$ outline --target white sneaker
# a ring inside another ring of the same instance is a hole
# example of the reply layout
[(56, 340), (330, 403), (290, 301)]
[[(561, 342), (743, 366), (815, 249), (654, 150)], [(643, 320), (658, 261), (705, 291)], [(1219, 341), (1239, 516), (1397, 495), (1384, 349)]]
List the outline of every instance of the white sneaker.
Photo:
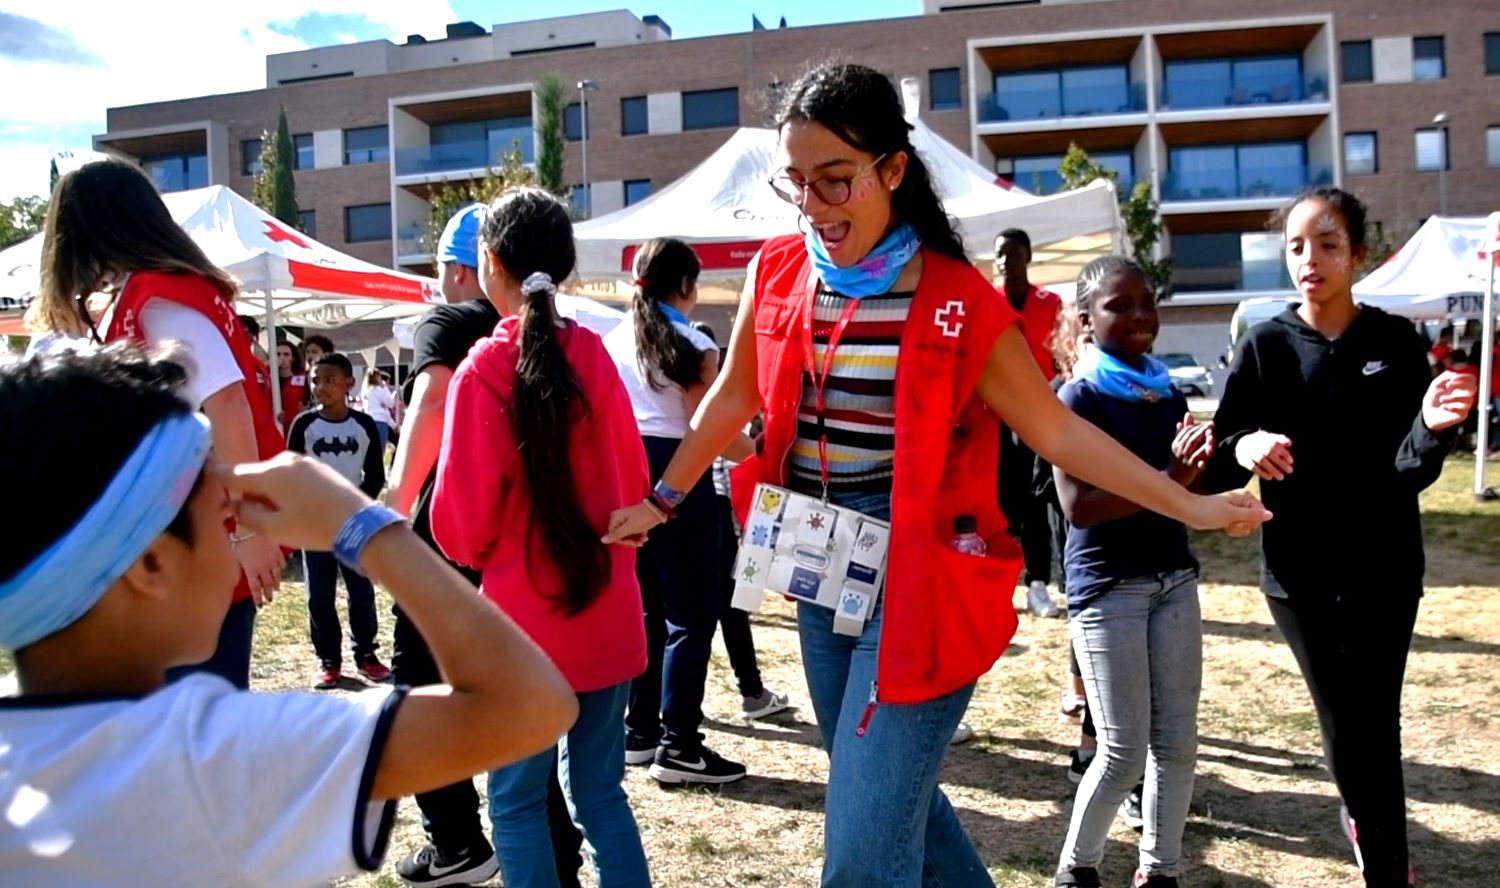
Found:
[(742, 706), (741, 713), (743, 717), (750, 719), (763, 718), (790, 709), (791, 704), (788, 696), (774, 691), (769, 688), (764, 688), (758, 697), (742, 697)]
[(1044, 618), (1052, 618), (1060, 615), (1061, 611), (1052, 598), (1046, 585), (1040, 582), (1031, 582), (1027, 592), (1027, 602), (1028, 610), (1035, 615)]
[(974, 729), (965, 721), (960, 721), (950, 741), (950, 745), (955, 745), (963, 743), (971, 739), (974, 735)]

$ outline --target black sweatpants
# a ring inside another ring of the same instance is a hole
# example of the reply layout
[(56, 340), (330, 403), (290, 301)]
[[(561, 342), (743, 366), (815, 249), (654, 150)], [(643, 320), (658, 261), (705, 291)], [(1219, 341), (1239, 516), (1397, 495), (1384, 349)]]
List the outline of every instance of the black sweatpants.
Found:
[(1006, 518), (1010, 533), (1019, 539), (1022, 549), (1025, 569), (1024, 582), (1050, 583), (1052, 579), (1052, 532), (1047, 513), (1046, 501), (1034, 493), (1036, 455), (1011, 429), (1002, 426), (1000, 430), (999, 504)]
[(764, 690), (753, 640), (749, 614), (731, 606), (736, 583), (733, 573), (739, 544), (731, 502), (727, 497), (716, 497), (721, 514), (720, 523), (721, 589), (719, 627), (741, 697), (758, 697)]
[[(478, 845), (488, 845), (479, 813), (480, 797), (472, 780), (465, 780), (415, 796), (425, 829), (434, 845), (446, 853), (457, 853)], [(399, 606), (394, 606), (392, 670), (395, 684), (413, 687), (441, 683), (442, 678), (425, 639)], [(554, 767), (550, 781), (547, 808), (550, 831), (560, 885), (564, 888), (576, 888), (580, 885), (578, 874), (583, 862), (581, 854), (582, 837), (572, 821)]]
[(1407, 886), (1408, 856), (1400, 729), (1402, 684), (1420, 598), (1418, 590), (1379, 594), (1366, 587), (1357, 595), (1305, 595), (1287, 599), (1267, 597), (1271, 614), (1298, 662), (1318, 715), (1327, 762), (1345, 806), (1356, 827), (1367, 887)]

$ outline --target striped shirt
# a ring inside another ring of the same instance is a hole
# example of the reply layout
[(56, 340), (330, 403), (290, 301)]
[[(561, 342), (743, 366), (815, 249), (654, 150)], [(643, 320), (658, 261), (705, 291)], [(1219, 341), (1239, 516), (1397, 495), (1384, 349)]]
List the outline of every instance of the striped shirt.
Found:
[[(914, 294), (908, 291), (860, 299), (851, 321), (838, 344), (825, 388), (825, 422), (827, 431), (830, 492), (890, 492), (892, 484), (895, 446), (895, 377), (900, 339)], [(815, 387), (804, 366), (797, 435), (788, 459), (788, 479), (790, 488), (815, 495), (822, 491)], [(815, 302), (813, 336), (817, 367), (821, 371), (829, 337), (851, 299), (820, 287)]]

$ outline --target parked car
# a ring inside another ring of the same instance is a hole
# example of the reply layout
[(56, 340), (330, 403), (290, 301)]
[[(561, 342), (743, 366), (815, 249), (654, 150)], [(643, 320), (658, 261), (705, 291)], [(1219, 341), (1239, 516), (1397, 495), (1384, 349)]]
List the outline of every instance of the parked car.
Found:
[(1285, 309), (1298, 303), (1297, 299), (1282, 297), (1259, 297), (1241, 301), (1233, 313), (1230, 323), (1228, 348), (1225, 354), (1219, 361), (1220, 368), (1228, 367), (1232, 362), (1236, 348), (1249, 329), (1258, 323), (1268, 320), (1282, 313)]
[(1211, 372), (1192, 355), (1184, 353), (1168, 353), (1157, 356), (1168, 367), (1171, 380), (1174, 386), (1187, 397), (1211, 397), (1213, 382)]

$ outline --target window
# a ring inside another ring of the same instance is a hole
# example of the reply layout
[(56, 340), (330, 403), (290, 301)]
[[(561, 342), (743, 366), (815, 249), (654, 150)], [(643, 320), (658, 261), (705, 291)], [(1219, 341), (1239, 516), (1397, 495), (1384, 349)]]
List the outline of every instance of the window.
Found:
[(735, 127), (739, 125), (739, 103), (737, 86), (725, 89), (682, 93), (682, 126), (685, 131), (723, 127)]
[(354, 165), (389, 162), (389, 145), (388, 130), (385, 125), (344, 130), (344, 165)]
[(242, 173), (246, 175), (258, 176), (263, 170), (261, 159), (263, 143), (261, 138), (243, 140), (241, 144), (242, 150)]
[(1433, 80), (1445, 78), (1444, 39), (1441, 35), (1433, 37), (1419, 37), (1413, 39), (1413, 79), (1418, 80)]
[(1264, 198), (1290, 196), (1305, 186), (1325, 184), (1332, 181), (1331, 170), (1306, 166), (1306, 145), (1301, 142), (1271, 142), (1246, 144), (1174, 148), (1169, 151), (1169, 172), (1162, 189), (1167, 200), (1218, 200), (1230, 198)]
[(350, 206), (345, 208), (345, 242), (350, 243), (386, 240), (391, 239), (391, 208), (389, 203)]
[(1351, 132), (1344, 135), (1344, 172), (1349, 175), (1368, 175), (1378, 172), (1377, 147), (1377, 135), (1373, 132)]
[(292, 138), (294, 145), (294, 170), (313, 169), (315, 164), (314, 139), (312, 133), (294, 134)]
[(1368, 83), (1373, 81), (1373, 68), (1372, 45), (1369, 40), (1363, 41), (1351, 41), (1341, 43), (1341, 57), (1342, 83)]
[(1487, 166), (1491, 168), (1500, 168), (1500, 126), (1491, 126), (1486, 128), (1486, 150)]
[(583, 139), (585, 134), (583, 126), (584, 122), (581, 112), (581, 104), (575, 102), (567, 105), (564, 110), (564, 136), (567, 141), (579, 141)]
[(1485, 70), (1486, 75), (1500, 75), (1500, 33), (1485, 33), (1484, 38)]
[(624, 200), (627, 207), (643, 200), (651, 194), (651, 181), (647, 179), (637, 179), (624, 181)]
[(1415, 148), (1416, 170), (1421, 171), (1435, 171), (1448, 168), (1448, 155), (1446, 129), (1422, 129), (1415, 132)]
[(208, 166), (206, 154), (179, 154), (142, 159), (141, 164), (149, 174), (159, 191), (164, 193), (206, 187), (208, 183)]
[[(1059, 170), (1063, 155), (1018, 156), (1013, 159), (1008, 177), (1018, 186), (1038, 194), (1051, 194), (1061, 190), (1062, 180)], [(1128, 151), (1103, 151), (1090, 154), (1090, 159), (1117, 174), (1120, 193), (1129, 193), (1133, 186), (1133, 155)]]
[(645, 134), (649, 132), (648, 102), (645, 96), (621, 98), (621, 135), (625, 136)]
[(1293, 55), (1211, 59), (1167, 62), (1162, 100), (1163, 107), (1179, 109), (1282, 103), (1307, 100), (1320, 93), (1326, 99), (1326, 85), (1321, 78), (1304, 78), (1301, 57)]
[(1045, 70), (1000, 73), (994, 77), (993, 107), (983, 109), (982, 118), (996, 120), (1025, 120), (1085, 115), (1121, 113), (1144, 109), (1143, 97), (1130, 84), (1128, 69), (1121, 64)]
[(929, 77), (929, 109), (934, 110), (948, 110), (962, 108), (962, 90), (959, 68), (931, 69)]
[(316, 212), (313, 210), (299, 210), (298, 215), (299, 228), (310, 237), (317, 238), (316, 227)]
[(1181, 233), (1171, 235), (1171, 248), (1173, 257), (1172, 288), (1174, 292), (1255, 291), (1289, 289), (1293, 286), (1282, 255), (1282, 237), (1280, 233), (1252, 231)]
[(575, 219), (583, 219), (588, 218), (590, 207), (590, 193), (591, 189), (589, 186), (577, 185), (572, 188), (570, 195), (570, 201)]
[(452, 123), (432, 124), (429, 129), (429, 148), (416, 152), (420, 162), (414, 169), (399, 156), (397, 174), (411, 172), (441, 172), (465, 169), (477, 169), (496, 164), (501, 154), (515, 150), (519, 150), (523, 164), (533, 162), (535, 142), (531, 115)]

